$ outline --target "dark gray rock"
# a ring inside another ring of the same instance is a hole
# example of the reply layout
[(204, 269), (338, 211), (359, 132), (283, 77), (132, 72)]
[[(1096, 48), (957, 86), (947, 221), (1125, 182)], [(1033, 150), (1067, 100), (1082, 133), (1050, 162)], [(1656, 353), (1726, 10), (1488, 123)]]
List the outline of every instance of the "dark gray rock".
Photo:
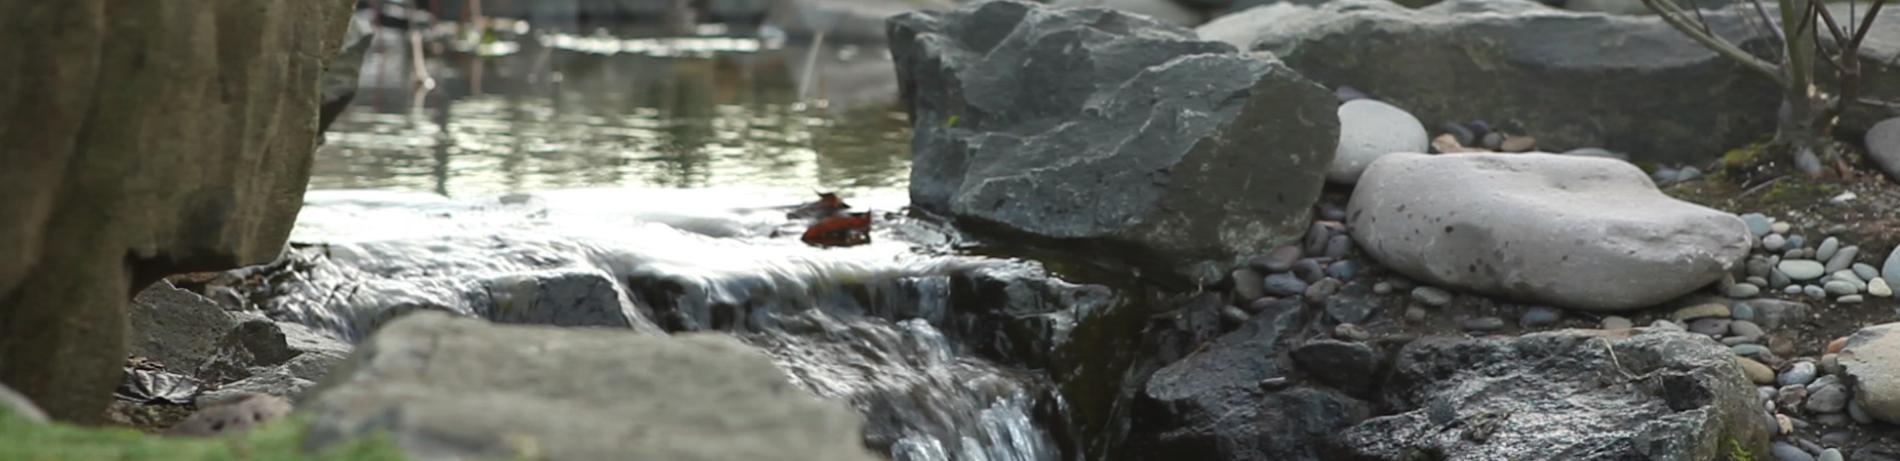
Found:
[(1264, 276), (1255, 270), (1248, 268), (1234, 270), (1231, 275), (1237, 300), (1242, 303), (1249, 303), (1256, 299), (1266, 296), (1264, 285)]
[(1695, 333), (1707, 335), (1713, 337), (1719, 337), (1728, 333), (1729, 324), (1733, 321), (1727, 318), (1718, 318), (1711, 317), (1707, 318), (1700, 318), (1689, 322), (1688, 326), (1688, 330)]
[(1336, 102), (1329, 92), (1266, 56), (1238, 52), (1230, 45), (1199, 40), (1192, 32), (1142, 17), (1101, 9), (1051, 9), (1028, 3), (998, 0), (943, 13), (909, 13), (890, 19), (892, 56), (913, 130), (911, 196), (914, 206), (951, 216), (975, 229), (1107, 248), (1157, 274), (1175, 274), (1191, 282), (1216, 283), (1231, 268), (1262, 250), (1294, 242), (1306, 226), (1337, 142)]
[[(1219, 18), (1197, 29), (1204, 36), (1248, 49), (1273, 52), (1302, 73), (1325, 84), (1348, 85), (1382, 95), (1430, 124), (1481, 117), (1512, 120), (1542, 145), (1562, 148), (1599, 147), (1632, 154), (1636, 160), (1663, 163), (1700, 163), (1773, 130), (1779, 100), (1774, 82), (1696, 43), (1656, 17), (1619, 17), (1551, 10), (1528, 2), (1453, 0), (1415, 11), (1384, 1), (1330, 2), (1314, 8), (1280, 3)], [(1743, 7), (1704, 12), (1714, 34), (1740, 42), (1770, 38), (1766, 30), (1751, 26), (1753, 12)], [(1485, 11), (1497, 14), (1467, 14), (1462, 11)]]
[(1553, 325), (1562, 319), (1562, 312), (1557, 309), (1541, 306), (1533, 306), (1525, 311), (1521, 317), (1519, 322), (1520, 326), (1527, 328), (1535, 328)]
[(1357, 395), (1373, 388), (1377, 381), (1376, 376), (1381, 365), (1381, 358), (1376, 350), (1364, 343), (1329, 340), (1314, 340), (1301, 345), (1291, 351), (1290, 356), (1294, 364), (1306, 374), (1329, 386)]
[(1263, 288), (1267, 294), (1274, 296), (1296, 296), (1303, 295), (1308, 286), (1306, 282), (1291, 274), (1282, 273), (1269, 276), (1263, 279)]
[(1286, 245), (1274, 249), (1264, 255), (1257, 256), (1249, 259), (1249, 266), (1258, 271), (1268, 274), (1289, 271), (1297, 261), (1301, 260), (1302, 254), (1300, 246)]
[[(487, 312), (477, 313), (490, 320), (499, 323), (633, 328), (641, 319), (611, 276), (597, 271), (577, 270), (509, 274), (483, 280), (482, 284), (492, 301)], [(690, 325), (688, 329), (708, 329), (710, 325)]]
[(383, 434), (413, 456), (435, 458), (498, 458), (518, 456), (520, 438), (536, 439), (540, 455), (553, 459), (818, 459), (871, 460), (860, 439), (861, 419), (840, 402), (823, 400), (797, 389), (768, 356), (725, 335), (691, 334), (662, 337), (611, 330), (499, 325), (432, 312), (420, 312), (392, 321), (368, 339), (302, 409), (314, 416), (303, 443), (314, 450), (372, 434)]
[(1626, 331), (1567, 330), (1505, 338), (1461, 339), (1433, 337), (1418, 340), (1401, 349), (1382, 392), (1392, 414), (1368, 420), (1339, 435), (1340, 459), (1411, 460), (1419, 453), (1432, 453), (1436, 459), (1550, 459), (1558, 452), (1563, 459), (1606, 460), (1635, 459), (1722, 459), (1735, 442), (1747, 449), (1763, 451), (1768, 442), (1754, 388), (1744, 379), (1729, 351), (1705, 339), (1682, 333), (1649, 332), (1632, 336)]
[(1342, 260), (1329, 264), (1324, 272), (1327, 276), (1347, 282), (1352, 281), (1357, 275), (1359, 271), (1359, 263), (1352, 260)]
[(1503, 329), (1505, 325), (1505, 321), (1497, 317), (1486, 316), (1466, 320), (1462, 324), (1463, 328), (1469, 331), (1482, 332), (1489, 332)]
[(1325, 277), (1324, 264), (1316, 259), (1309, 258), (1299, 261), (1293, 268), (1292, 273), (1307, 283), (1313, 283), (1317, 282)]
[(1324, 310), (1327, 316), (1336, 322), (1354, 324), (1363, 324), (1382, 306), (1378, 297), (1374, 291), (1363, 284), (1346, 284), (1339, 293), (1328, 298)]
[(1319, 458), (1328, 437), (1370, 415), (1371, 407), (1366, 403), (1332, 391), (1300, 387), (1273, 392), (1262, 388), (1261, 382), (1284, 377), (1286, 371), (1275, 359), (1300, 315), (1298, 302), (1283, 302), (1207, 346), (1205, 350), (1158, 370), (1147, 382), (1134, 402), (1131, 432), (1125, 449), (1131, 459), (1212, 459), (1257, 461)]
[(1313, 306), (1326, 306), (1329, 298), (1340, 291), (1342, 283), (1336, 279), (1326, 278), (1310, 284), (1303, 294), (1306, 303)]
[(1900, 181), (1900, 116), (1882, 121), (1874, 125), (1865, 135), (1865, 145), (1870, 160), (1891, 178)]
[(1773, 443), (1771, 450), (1771, 454), (1779, 461), (1815, 461), (1815, 457), (1800, 448), (1788, 443), (1778, 441)]
[(142, 291), (134, 298), (130, 311), (130, 326), (127, 343), (131, 346), (130, 354), (158, 361), (173, 370), (192, 370), (204, 363), (216, 351), (220, 337), (238, 323), (216, 303), (193, 292), (173, 287), (171, 283), (162, 281)]
[(1759, 318), (1754, 322), (1764, 328), (1771, 330), (1806, 320), (1811, 316), (1812, 309), (1808, 304), (1796, 301), (1769, 299), (1754, 299), (1742, 302), (1751, 307)]

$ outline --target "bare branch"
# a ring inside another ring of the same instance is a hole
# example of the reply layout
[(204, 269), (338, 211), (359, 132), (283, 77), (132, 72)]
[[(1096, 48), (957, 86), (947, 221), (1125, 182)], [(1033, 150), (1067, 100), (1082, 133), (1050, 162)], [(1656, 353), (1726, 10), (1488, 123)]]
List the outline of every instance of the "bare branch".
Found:
[(1870, 7), (1868, 12), (1862, 19), (1862, 25), (1855, 32), (1854, 36), (1846, 49), (1853, 50), (1857, 53), (1859, 47), (1866, 35), (1872, 28), (1877, 17), (1887, 0), (1875, 0)]
[(1685, 12), (1669, 0), (1642, 0), (1644, 4), (1657, 12), (1659, 17), (1676, 29), (1702, 45), (1743, 65), (1766, 75), (1784, 87), (1787, 83), (1787, 77), (1783, 75), (1778, 66), (1753, 55), (1724, 39), (1702, 31), (1684, 19)]
[(1749, 0), (1761, 20), (1778, 40), (1777, 47), (1785, 47), (1787, 42), (1787, 38), (1783, 33), (1780, 27), (1767, 13), (1763, 5), (1762, 0)]
[(1828, 9), (1820, 6), (1820, 2), (1812, 2), (1813, 9), (1823, 21), (1828, 31), (1837, 44), (1846, 45), (1849, 43), (1849, 37), (1839, 26)]

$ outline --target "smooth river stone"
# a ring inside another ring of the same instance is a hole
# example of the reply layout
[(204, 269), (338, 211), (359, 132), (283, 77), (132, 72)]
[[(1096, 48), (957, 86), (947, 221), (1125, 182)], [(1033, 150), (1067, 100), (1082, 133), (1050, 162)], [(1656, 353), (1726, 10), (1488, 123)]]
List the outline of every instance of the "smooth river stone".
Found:
[(1817, 279), (1827, 273), (1823, 264), (1817, 261), (1809, 260), (1783, 260), (1777, 267), (1783, 274), (1796, 281), (1807, 281)]

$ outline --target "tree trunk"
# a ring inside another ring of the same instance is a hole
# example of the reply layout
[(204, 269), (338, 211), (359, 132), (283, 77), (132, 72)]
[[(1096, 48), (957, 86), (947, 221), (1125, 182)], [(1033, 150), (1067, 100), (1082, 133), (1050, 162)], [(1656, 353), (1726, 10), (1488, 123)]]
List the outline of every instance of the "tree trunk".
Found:
[(1783, 35), (1786, 39), (1785, 56), (1781, 68), (1786, 78), (1784, 88), (1784, 111), (1779, 118), (1777, 132), (1772, 144), (1788, 153), (1796, 166), (1806, 174), (1815, 175), (1822, 172), (1820, 157), (1824, 147), (1822, 134), (1823, 120), (1826, 115), (1823, 105), (1816, 101), (1814, 76), (1817, 54), (1815, 29), (1821, 26), (1813, 16), (1809, 0), (1779, 0)]

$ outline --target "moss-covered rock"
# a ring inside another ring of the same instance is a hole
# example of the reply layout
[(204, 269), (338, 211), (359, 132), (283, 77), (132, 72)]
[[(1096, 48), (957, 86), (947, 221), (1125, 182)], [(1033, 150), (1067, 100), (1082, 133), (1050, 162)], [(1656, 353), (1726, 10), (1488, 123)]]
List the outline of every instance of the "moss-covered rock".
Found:
[(171, 438), (145, 434), (126, 428), (87, 428), (61, 424), (36, 423), (0, 406), (0, 459), (183, 461), (252, 460), (339, 460), (364, 461), (403, 460), (405, 456), (385, 437), (372, 437), (332, 446), (320, 452), (304, 452), (303, 433), (307, 425), (301, 418), (291, 418), (261, 427), (255, 431), (228, 437), (207, 439)]

